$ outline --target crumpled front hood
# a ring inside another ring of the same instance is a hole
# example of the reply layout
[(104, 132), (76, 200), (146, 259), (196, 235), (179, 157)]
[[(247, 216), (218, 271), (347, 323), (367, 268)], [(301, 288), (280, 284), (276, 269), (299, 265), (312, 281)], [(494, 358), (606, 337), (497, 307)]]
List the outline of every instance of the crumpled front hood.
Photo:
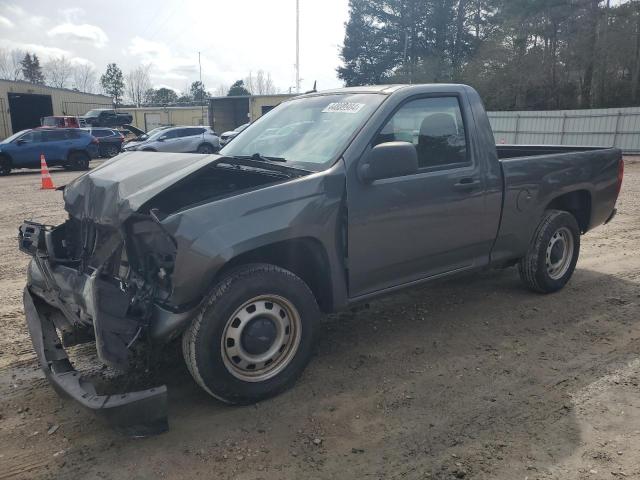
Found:
[(201, 168), (219, 159), (221, 155), (206, 155), (148, 152), (126, 152), (79, 177), (66, 186), (64, 191), (65, 209), (74, 217), (80, 219), (90, 219), (96, 223), (118, 227), (147, 201), (178, 181)]

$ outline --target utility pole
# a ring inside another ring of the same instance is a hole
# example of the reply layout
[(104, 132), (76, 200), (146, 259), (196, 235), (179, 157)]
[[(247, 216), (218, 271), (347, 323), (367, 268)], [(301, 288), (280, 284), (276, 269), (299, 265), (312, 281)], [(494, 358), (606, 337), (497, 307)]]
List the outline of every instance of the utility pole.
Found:
[(201, 52), (198, 52), (199, 70), (199, 77), (201, 92), (201, 119), (203, 127), (205, 125), (204, 112), (204, 87), (202, 81), (201, 55)]
[(300, 73), (299, 52), (299, 44), (300, 40), (299, 29), (299, 0), (296, 0), (296, 61), (295, 65), (296, 75), (296, 93), (300, 93)]

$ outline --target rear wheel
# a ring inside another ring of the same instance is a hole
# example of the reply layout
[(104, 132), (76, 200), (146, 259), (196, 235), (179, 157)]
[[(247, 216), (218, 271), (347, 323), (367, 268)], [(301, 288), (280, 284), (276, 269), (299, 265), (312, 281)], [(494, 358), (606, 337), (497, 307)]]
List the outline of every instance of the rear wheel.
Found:
[(187, 366), (197, 383), (212, 396), (230, 404), (246, 404), (255, 402), (279, 393), (293, 383), (303, 371), (311, 356), (313, 343), (320, 316), (319, 308), (311, 291), (301, 279), (292, 273), (276, 266), (265, 264), (250, 264), (230, 272), (215, 288), (203, 310), (183, 335), (183, 352)]
[(574, 216), (568, 212), (556, 210), (551, 210), (546, 212), (535, 234), (526, 256), (520, 260), (518, 267), (521, 279), (532, 290), (543, 293), (550, 293), (562, 289), (572, 276), (578, 259), (580, 246), (580, 229)]
[(5, 156), (0, 156), (0, 176), (4, 176), (9, 175), (12, 169), (12, 167), (11, 162), (9, 158)]
[(201, 144), (197, 149), (197, 153), (204, 154), (210, 154), (214, 153), (215, 149), (214, 148), (211, 144), (205, 143), (206, 144)]
[(73, 152), (69, 154), (68, 161), (68, 168), (75, 170), (89, 170), (90, 157), (86, 153), (82, 152)]
[(120, 149), (117, 145), (113, 144), (109, 144), (104, 147), (104, 156), (108, 158), (112, 158), (120, 153)]

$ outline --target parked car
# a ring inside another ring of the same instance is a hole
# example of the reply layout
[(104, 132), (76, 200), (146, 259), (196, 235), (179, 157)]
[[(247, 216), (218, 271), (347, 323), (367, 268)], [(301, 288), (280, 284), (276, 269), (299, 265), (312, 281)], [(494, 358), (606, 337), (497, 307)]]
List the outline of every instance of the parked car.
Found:
[(134, 140), (139, 140), (140, 137), (147, 133), (138, 128), (131, 125), (122, 125), (119, 129), (120, 133), (125, 137), (125, 143)]
[(80, 117), (80, 122), (82, 127), (94, 126), (97, 127), (118, 127), (123, 125), (132, 123), (133, 119), (132, 115), (122, 112), (118, 112), (112, 109), (94, 109), (89, 111), (84, 115)]
[(219, 136), (209, 127), (197, 126), (182, 126), (180, 127), (171, 127), (167, 128), (161, 127), (151, 132), (140, 141), (134, 141), (127, 143), (124, 147), (124, 151), (133, 151), (137, 150), (146, 151), (187, 153), (192, 152), (206, 154), (214, 153), (219, 150), (220, 146)]
[(86, 130), (98, 140), (98, 149), (100, 157), (109, 158), (113, 157), (121, 152), (124, 139), (124, 135), (117, 130), (106, 128), (87, 128)]
[[(64, 194), (69, 220), (55, 227), (25, 221), (20, 230), (20, 249), (32, 255), (24, 297), (27, 322), (40, 363), (55, 388), (139, 434), (166, 429), (166, 387), (102, 397), (76, 373), (64, 354), (50, 318), (62, 332), (64, 345), (95, 341), (100, 361), (125, 369), (138, 344), (157, 349), (181, 335), (184, 359), (195, 381), (209, 394), (229, 404), (250, 404), (281, 392), (295, 381), (311, 357), (321, 312), (334, 312), (402, 288), (479, 269), (517, 266), (523, 283), (535, 292), (550, 293), (562, 289), (574, 273), (582, 235), (613, 218), (623, 176), (622, 152), (613, 148), (520, 145), (496, 147), (489, 121), (477, 92), (468, 86), (445, 84), (359, 87), (303, 95), (284, 102), (248, 128), (216, 156), (124, 154), (68, 184)], [(289, 125), (297, 125), (290, 136), (272, 135)]]
[(41, 126), (46, 127), (69, 128), (80, 128), (80, 123), (78, 117), (72, 116), (46, 116), (41, 119)]
[(98, 140), (87, 131), (75, 128), (38, 128), (21, 131), (0, 142), (0, 175), (8, 175), (14, 168), (40, 168), (40, 155), (44, 153), (48, 166), (54, 166), (58, 165), (69, 169), (80, 170), (88, 170), (90, 160), (98, 156)]
[(163, 126), (157, 127), (147, 132), (142, 131), (142, 130), (127, 128), (127, 126), (124, 127), (136, 137), (129, 139), (126, 140), (125, 144), (128, 144), (132, 142), (138, 142), (134, 145), (140, 144), (139, 143), (147, 140), (159, 131), (174, 127), (172, 124), (168, 126)]
[(242, 125), (231, 131), (226, 131), (220, 135), (220, 144), (222, 148), (227, 144), (240, 133), (248, 127), (251, 123), (246, 123)]

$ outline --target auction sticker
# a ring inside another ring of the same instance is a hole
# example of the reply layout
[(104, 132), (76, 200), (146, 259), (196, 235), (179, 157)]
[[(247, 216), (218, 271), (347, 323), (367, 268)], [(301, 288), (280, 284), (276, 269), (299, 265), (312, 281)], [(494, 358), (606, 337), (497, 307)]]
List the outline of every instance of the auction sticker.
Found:
[(331, 103), (324, 108), (321, 113), (345, 113), (354, 114), (359, 112), (365, 105), (360, 103), (342, 102), (338, 102), (334, 103)]

